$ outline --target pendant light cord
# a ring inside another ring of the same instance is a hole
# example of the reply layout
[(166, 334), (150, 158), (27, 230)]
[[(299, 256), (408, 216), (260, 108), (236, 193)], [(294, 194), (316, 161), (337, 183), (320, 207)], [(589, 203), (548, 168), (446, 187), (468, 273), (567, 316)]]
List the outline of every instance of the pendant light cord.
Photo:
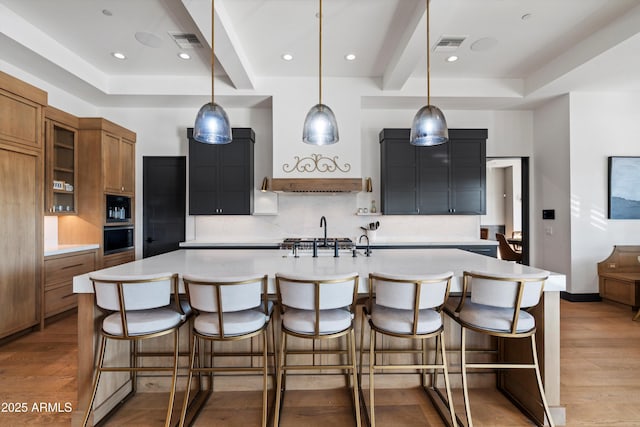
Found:
[(214, 51), (214, 44), (215, 46), (214, 37), (214, 29), (215, 11), (214, 6), (215, 0), (212, 0), (211, 7), (211, 27), (212, 25), (211, 34), (211, 51), (212, 49), (211, 56), (211, 100), (212, 106), (214, 103), (214, 70), (215, 66)]
[(318, 69), (319, 77), (319, 104), (322, 104), (322, 18), (323, 20), (322, 12), (323, 8), (322, 7), (322, 0), (319, 0), (319, 71)]
[(430, 0), (426, 0), (426, 21), (427, 19), (426, 27), (427, 35), (426, 33), (427, 41), (427, 105), (431, 105), (430, 100), (430, 29), (429, 27), (430, 23), (429, 8)]

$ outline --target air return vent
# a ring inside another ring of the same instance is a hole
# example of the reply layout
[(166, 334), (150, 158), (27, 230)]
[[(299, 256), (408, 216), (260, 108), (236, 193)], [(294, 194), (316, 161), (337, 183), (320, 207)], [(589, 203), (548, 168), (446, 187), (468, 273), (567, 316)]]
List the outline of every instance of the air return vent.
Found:
[(436, 45), (433, 52), (452, 52), (458, 49), (463, 42), (466, 38), (466, 36), (441, 36)]
[(169, 32), (169, 34), (175, 42), (181, 49), (185, 49), (202, 48), (202, 44), (196, 35), (191, 33)]

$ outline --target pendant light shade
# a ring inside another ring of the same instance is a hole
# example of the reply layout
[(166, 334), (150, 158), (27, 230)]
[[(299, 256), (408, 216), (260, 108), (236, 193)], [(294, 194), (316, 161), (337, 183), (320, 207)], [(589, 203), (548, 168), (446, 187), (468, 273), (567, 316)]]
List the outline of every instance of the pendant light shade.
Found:
[(232, 142), (232, 133), (227, 114), (222, 107), (214, 103), (207, 103), (201, 107), (196, 118), (194, 128), (193, 137), (196, 141), (209, 144), (226, 144)]
[(448, 142), (448, 130), (446, 120), (443, 113), (438, 107), (431, 105), (430, 100), (430, 31), (429, 24), (430, 20), (429, 11), (429, 6), (430, 0), (426, 0), (426, 17), (427, 39), (427, 105), (423, 106), (416, 114), (413, 120), (410, 133), (410, 144), (418, 146), (430, 146), (442, 144)]
[(315, 145), (329, 145), (339, 141), (338, 129), (336, 119), (332, 110), (327, 106), (323, 104), (317, 104), (310, 109), (305, 119), (303, 130), (303, 142)]
[(410, 140), (412, 145), (421, 146), (430, 146), (442, 144), (448, 142), (448, 130), (446, 120), (443, 113), (438, 107), (431, 105), (425, 105), (416, 114), (413, 121), (410, 133)]
[(333, 144), (339, 141), (339, 136), (337, 122), (333, 111), (326, 105), (322, 104), (322, 4), (322, 0), (319, 0), (319, 99), (318, 104), (314, 105), (309, 111), (306, 116), (303, 128), (303, 142), (314, 145), (320, 146)]
[(221, 106), (215, 103), (214, 98), (214, 68), (215, 64), (214, 43), (214, 27), (215, 17), (214, 0), (212, 0), (211, 7), (211, 45), (212, 49), (211, 54), (211, 102), (202, 106), (197, 115), (194, 126), (193, 138), (199, 142), (209, 144), (226, 144), (232, 142), (232, 133), (231, 128), (227, 114)]

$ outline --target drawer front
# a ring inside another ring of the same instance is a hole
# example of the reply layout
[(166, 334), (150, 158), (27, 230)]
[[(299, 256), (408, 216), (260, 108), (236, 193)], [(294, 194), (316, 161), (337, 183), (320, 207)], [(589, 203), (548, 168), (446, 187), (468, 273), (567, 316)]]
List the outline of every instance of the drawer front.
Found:
[(71, 280), (74, 276), (90, 272), (95, 270), (95, 253), (86, 253), (82, 254), (78, 254), (61, 257), (51, 258), (45, 258), (45, 284), (47, 285)]
[(44, 299), (45, 301), (45, 317), (46, 317), (77, 307), (77, 294), (73, 293), (72, 283), (68, 282), (63, 284), (51, 287), (45, 291)]
[(102, 268), (106, 268), (114, 266), (133, 261), (135, 260), (135, 252), (132, 250), (126, 251), (114, 254), (108, 255), (103, 256), (103, 264)]

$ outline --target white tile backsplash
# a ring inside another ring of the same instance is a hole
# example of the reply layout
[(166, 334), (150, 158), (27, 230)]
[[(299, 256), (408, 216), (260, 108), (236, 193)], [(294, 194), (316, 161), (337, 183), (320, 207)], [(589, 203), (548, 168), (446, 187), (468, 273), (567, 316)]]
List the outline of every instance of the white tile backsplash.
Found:
[(233, 216), (195, 216), (189, 218), (193, 223), (193, 232), (188, 234), (187, 240), (218, 242), (262, 242), (279, 241), (285, 237), (321, 237), (324, 231), (320, 226), (320, 217), (325, 216), (327, 220), (327, 233), (329, 237), (342, 237), (357, 238), (365, 232), (359, 227), (366, 227), (369, 222), (380, 221), (380, 227), (376, 234), (376, 242), (453, 242), (479, 240), (480, 216), (433, 216), (413, 215), (399, 216), (395, 215), (361, 216), (356, 215), (358, 207), (368, 206), (370, 202), (355, 194), (291, 194), (283, 193), (278, 195), (277, 215)]

